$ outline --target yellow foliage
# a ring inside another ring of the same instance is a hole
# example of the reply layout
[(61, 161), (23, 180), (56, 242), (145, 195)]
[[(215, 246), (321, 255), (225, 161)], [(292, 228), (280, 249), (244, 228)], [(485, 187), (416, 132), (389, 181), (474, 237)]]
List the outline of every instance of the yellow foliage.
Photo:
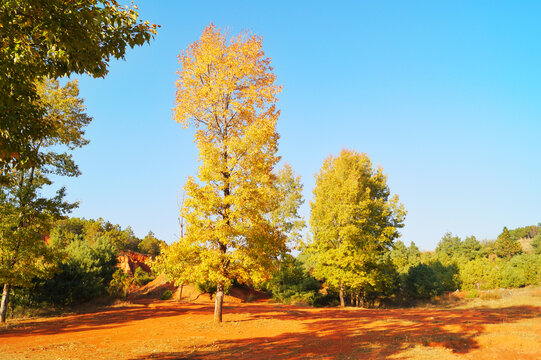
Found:
[(314, 191), (314, 199), (311, 203), (311, 214), (310, 223), (313, 240), (308, 249), (315, 264), (314, 273), (317, 277), (324, 279), (329, 285), (338, 287), (343, 285), (355, 289), (361, 289), (368, 285), (374, 285), (376, 281), (373, 269), (377, 266), (379, 256), (391, 246), (393, 240), (399, 236), (398, 229), (403, 226), (405, 211), (398, 201), (398, 196), (391, 196), (386, 181), (386, 176), (381, 168), (374, 169), (367, 155), (350, 150), (343, 150), (338, 157), (330, 156), (324, 160), (323, 166), (316, 178), (316, 185)]
[(273, 170), (280, 157), (276, 156), (278, 136), (276, 125), (279, 113), (274, 106), (281, 88), (276, 85), (269, 58), (265, 58), (260, 37), (244, 33), (229, 39), (212, 24), (204, 30), (200, 39), (189, 46), (179, 57), (181, 68), (177, 82), (176, 103), (174, 118), (185, 127), (196, 127), (195, 139), (201, 164), (198, 169), (197, 180), (190, 176), (184, 188), (187, 196), (181, 214), (186, 220), (186, 242), (199, 249), (199, 263), (195, 271), (211, 281), (223, 285), (234, 279), (246, 282), (258, 282), (265, 278), (272, 258), (284, 250), (286, 241), (269, 223), (267, 214), (277, 207), (280, 197), (274, 184), (276, 180)]

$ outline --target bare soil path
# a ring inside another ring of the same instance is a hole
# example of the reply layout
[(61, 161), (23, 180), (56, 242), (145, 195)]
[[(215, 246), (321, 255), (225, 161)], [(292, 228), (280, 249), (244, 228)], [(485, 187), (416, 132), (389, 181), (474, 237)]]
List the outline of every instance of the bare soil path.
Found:
[(265, 301), (226, 305), (224, 311), (224, 323), (218, 326), (212, 325), (213, 305), (210, 301), (201, 303), (180, 303), (173, 301), (144, 300), (134, 304), (106, 308), (90, 313), (12, 322), (8, 327), (0, 330), (0, 359), (229, 359), (488, 359), (541, 359), (541, 305), (513, 305), (496, 308), (484, 307), (460, 309), (425, 308), (401, 309), (310, 308), (283, 305)]

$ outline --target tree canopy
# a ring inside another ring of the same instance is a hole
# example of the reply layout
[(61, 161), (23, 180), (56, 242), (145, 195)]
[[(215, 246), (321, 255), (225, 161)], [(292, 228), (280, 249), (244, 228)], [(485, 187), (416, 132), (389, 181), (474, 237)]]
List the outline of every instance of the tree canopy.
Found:
[(175, 119), (185, 127), (192, 126), (196, 128), (195, 141), (199, 151), (200, 164), (197, 174), (198, 181), (190, 177), (185, 185), (186, 197), (181, 215), (187, 220), (186, 235), (187, 241), (199, 247), (201, 261), (197, 269), (210, 281), (217, 284), (215, 321), (221, 322), (223, 294), (224, 287), (234, 279), (243, 282), (257, 282), (266, 279), (273, 258), (285, 250), (285, 240), (270, 223), (267, 215), (276, 208), (279, 200), (275, 185), (276, 177), (273, 170), (278, 160), (276, 123), (279, 113), (275, 108), (276, 96), (281, 89), (275, 82), (276, 77), (262, 49), (262, 38), (245, 33), (228, 39), (216, 26), (210, 24), (203, 32), (200, 39), (192, 44), (179, 56), (181, 68), (177, 82)]
[(58, 0), (5, 0), (0, 3), (0, 88), (0, 180), (4, 180), (10, 168), (28, 168), (33, 166), (39, 161), (32, 145), (32, 139), (50, 137), (50, 133), (55, 131), (54, 125), (47, 121), (43, 114), (48, 108), (39, 101), (39, 83), (45, 78), (55, 79), (75, 73), (80, 74), (86, 73), (94, 77), (102, 77), (106, 75), (109, 61), (113, 58), (120, 59), (124, 57), (127, 48), (148, 43), (156, 31), (157, 26), (138, 20), (137, 7), (121, 7), (116, 0), (88, 0), (80, 1)]

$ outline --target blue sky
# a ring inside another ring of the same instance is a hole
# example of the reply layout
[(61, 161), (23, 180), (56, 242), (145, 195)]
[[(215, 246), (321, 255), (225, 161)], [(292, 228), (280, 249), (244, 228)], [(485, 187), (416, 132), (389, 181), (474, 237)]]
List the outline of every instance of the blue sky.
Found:
[(392, 193), (397, 193), (408, 211), (402, 238), (407, 243), (413, 241), (423, 250), (433, 249), (443, 234), (449, 231), (463, 237), (474, 234), (480, 239), (497, 237), (503, 226), (514, 227), (540, 223), (541, 193), (540, 139), (541, 135), (541, 4), (534, 2), (416, 2), (220, 1), (136, 1), (142, 19), (162, 25), (152, 44), (128, 51), (125, 61), (112, 61), (106, 79), (80, 78), (80, 89), (93, 121), (86, 134), (92, 143), (74, 154), (84, 175), (56, 181), (67, 186), (69, 198), (82, 203), (72, 216), (107, 219), (124, 227), (131, 226), (139, 237), (151, 230), (170, 244), (179, 233), (177, 200), (187, 176), (196, 173), (197, 157), (192, 130), (184, 130), (172, 120), (178, 54), (197, 38), (210, 21), (234, 35), (246, 28), (263, 37), (263, 45), (283, 88), (278, 105), (282, 112), (279, 122), (280, 154), (303, 178), (305, 201), (302, 212), (307, 221), (314, 178), (326, 156), (337, 153), (344, 147), (367, 153), (374, 163), (384, 167)]

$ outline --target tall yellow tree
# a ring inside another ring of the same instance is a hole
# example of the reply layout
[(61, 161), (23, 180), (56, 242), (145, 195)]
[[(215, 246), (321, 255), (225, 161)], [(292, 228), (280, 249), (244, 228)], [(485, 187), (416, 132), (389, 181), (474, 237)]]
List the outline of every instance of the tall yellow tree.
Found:
[(214, 322), (222, 322), (222, 306), (225, 286), (234, 279), (242, 282), (253, 283), (265, 280), (272, 258), (284, 251), (285, 240), (271, 224), (269, 214), (279, 202), (273, 169), (278, 161), (276, 122), (280, 113), (275, 106), (281, 87), (276, 85), (269, 58), (264, 56), (261, 37), (245, 33), (229, 38), (211, 23), (203, 32), (200, 39), (189, 46), (179, 57), (181, 68), (177, 82), (176, 103), (174, 118), (186, 128), (192, 126), (196, 128), (195, 139), (199, 152), (200, 165), (197, 175), (198, 181), (190, 177), (185, 185), (186, 199), (181, 212), (186, 221), (186, 241), (198, 247), (200, 262), (196, 270), (204, 277), (217, 284)]
[(313, 192), (314, 198), (311, 204), (310, 226), (313, 238), (308, 250), (314, 265), (314, 275), (324, 280), (328, 285), (339, 289), (341, 306), (345, 305), (343, 289), (347, 288), (357, 293), (376, 284), (378, 273), (378, 260), (385, 251), (390, 251), (393, 240), (399, 236), (398, 229), (403, 226), (405, 211), (398, 201), (398, 196), (391, 196), (386, 181), (386, 176), (381, 168), (373, 169), (371, 161), (366, 154), (360, 154), (356, 151), (343, 149), (338, 157), (330, 156), (325, 159), (321, 171), (316, 176), (316, 185)]

